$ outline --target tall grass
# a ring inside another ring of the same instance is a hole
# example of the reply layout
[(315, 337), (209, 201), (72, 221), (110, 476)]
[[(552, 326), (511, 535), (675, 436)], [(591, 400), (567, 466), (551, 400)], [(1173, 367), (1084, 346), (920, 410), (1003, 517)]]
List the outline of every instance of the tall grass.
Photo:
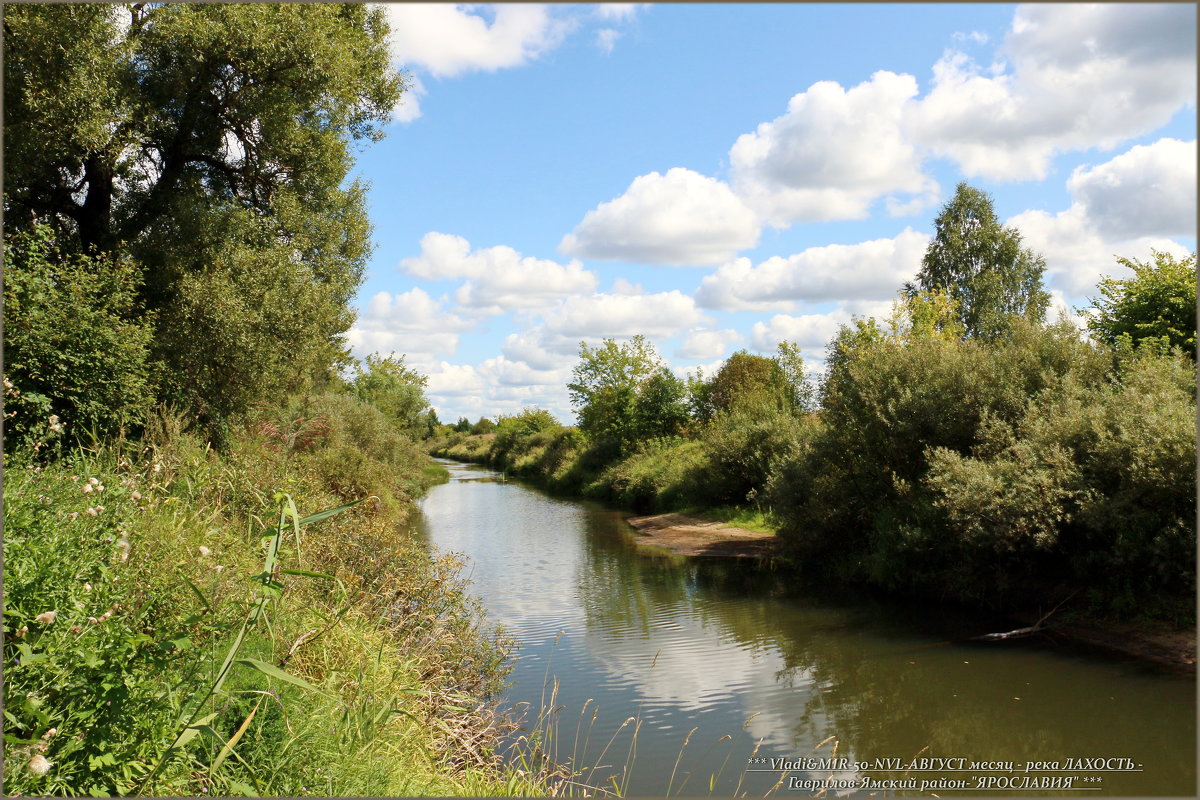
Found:
[[(536, 775), (503, 765), (494, 749), (501, 729), (490, 700), (502, 685), (509, 644), (469, 598), (455, 558), (430, 555), (402, 523), (417, 492), (440, 477), (407, 440), (394, 440), (332, 481), (330, 454), (370, 435), (373, 415), (336, 400), (312, 401), (307, 419), (320, 419), (319, 434), (274, 437), (262, 418), (235, 435), (228, 453), (220, 456), (186, 433), (184, 420), (164, 412), (143, 441), (77, 451), (51, 464), (10, 464), (5, 485), (4, 784), (9, 795), (87, 794), (361, 796), (548, 793)], [(346, 502), (350, 490), (370, 499)]]

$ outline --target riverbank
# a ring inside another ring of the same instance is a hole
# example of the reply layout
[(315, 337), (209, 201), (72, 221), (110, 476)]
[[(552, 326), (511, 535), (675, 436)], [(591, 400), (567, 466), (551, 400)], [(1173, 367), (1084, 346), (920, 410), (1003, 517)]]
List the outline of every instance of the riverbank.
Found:
[[(1106, 654), (1130, 658), (1180, 673), (1196, 674), (1197, 636), (1195, 630), (1179, 630), (1156, 624), (1105, 623), (1083, 620), (1067, 620), (1058, 623), (1050, 622), (1042, 634), (1054, 640)], [(769, 558), (779, 554), (779, 539), (775, 534), (732, 526), (722, 522), (679, 513), (666, 513), (654, 515), (630, 517), (626, 522), (639, 533), (639, 543), (689, 557), (742, 558)], [(1031, 618), (1027, 621), (1032, 625), (1038, 620)]]
[(640, 533), (639, 543), (663, 548), (680, 555), (695, 557), (766, 558), (778, 554), (778, 539), (775, 534), (731, 526), (722, 522), (676, 513), (665, 513), (656, 515), (631, 517), (626, 522)]
[(491, 700), (504, 684), (510, 643), (486, 620), (450, 555), (433, 557), (406, 525), (416, 498), (447, 475), (371, 409), (342, 394), (307, 398), (307, 419), (321, 425), (319, 435), (279, 435), (295, 417), (285, 408), (235, 433), (223, 454), (182, 432), (182, 419), (161, 418), (140, 442), (117, 442), (71, 453), (49, 463), (9, 464), (5, 484), (5, 789), (13, 795), (369, 796), (546, 794), (548, 787), (539, 776), (502, 765), (495, 748), (506, 724), (492, 712)]
[(1155, 624), (1104, 623), (1079, 619), (1066, 621), (1056, 625), (1049, 625), (1045, 634), (1051, 638), (1102, 653), (1136, 660), (1183, 674), (1196, 675), (1197, 635), (1195, 630), (1178, 630)]

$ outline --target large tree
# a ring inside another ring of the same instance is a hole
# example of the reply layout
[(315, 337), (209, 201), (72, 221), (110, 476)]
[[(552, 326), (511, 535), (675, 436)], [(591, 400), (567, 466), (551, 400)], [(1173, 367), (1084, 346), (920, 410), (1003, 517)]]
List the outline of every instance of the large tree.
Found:
[(132, 5), (13, 5), (5, 8), (4, 151), (6, 225), (12, 231), (48, 223), (63, 248), (96, 255), (120, 252), (141, 265), (141, 307), (157, 323), (151, 358), (158, 363), (163, 399), (186, 404), (208, 420), (219, 420), (272, 391), (293, 388), (345, 358), (343, 335), (354, 319), (349, 307), (370, 249), (363, 187), (347, 180), (353, 139), (377, 139), (404, 86), (389, 63), (383, 12), (361, 4), (140, 4)]
[(1041, 256), (1021, 245), (1021, 235), (1016, 229), (1000, 225), (989, 195), (962, 182), (958, 185), (954, 196), (942, 209), (935, 221), (935, 234), (927, 249), (915, 284), (905, 284), (905, 292), (911, 296), (920, 291), (942, 291), (955, 301), (965, 334), (970, 337), (994, 338), (1008, 329), (1008, 320), (1015, 315), (1041, 321), (1050, 300), (1041, 283), (1046, 263)]
[[(663, 365), (652, 344), (642, 335), (638, 335), (620, 345), (613, 339), (605, 339), (601, 345), (593, 347), (581, 341), (579, 361), (573, 369), (572, 382), (568, 384), (569, 395), (577, 414), (578, 428), (597, 440), (607, 440), (624, 448), (632, 443), (643, 429), (639, 412), (652, 402), (639, 400), (646, 386)], [(670, 389), (660, 381), (655, 384), (656, 389)], [(670, 396), (669, 390), (654, 393)]]

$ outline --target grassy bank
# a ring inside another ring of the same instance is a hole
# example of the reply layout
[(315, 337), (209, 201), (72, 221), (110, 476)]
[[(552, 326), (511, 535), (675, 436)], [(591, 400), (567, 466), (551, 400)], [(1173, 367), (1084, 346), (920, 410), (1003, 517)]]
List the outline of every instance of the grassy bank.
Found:
[[(457, 560), (445, 555), (434, 559), (405, 532), (413, 498), (445, 475), (370, 407), (344, 395), (323, 395), (258, 418), (236, 434), (221, 456), (181, 429), (180, 419), (161, 415), (143, 440), (69, 451), (50, 461), (9, 462), (5, 484), (5, 789), (9, 795), (85, 794), (354, 796), (546, 794), (540, 777), (499, 766), (495, 746), (499, 726), (487, 702), (503, 682), (508, 643), (465, 593)], [(315, 513), (341, 507), (339, 513), (297, 525)]]

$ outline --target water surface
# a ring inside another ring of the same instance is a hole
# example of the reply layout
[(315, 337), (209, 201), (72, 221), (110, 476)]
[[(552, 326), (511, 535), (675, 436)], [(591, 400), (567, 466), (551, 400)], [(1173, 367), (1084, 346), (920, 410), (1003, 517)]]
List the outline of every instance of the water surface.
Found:
[[(444, 461), (452, 480), (428, 492), (419, 529), (433, 547), (465, 555), (471, 586), (493, 620), (521, 642), (505, 701), (543, 707), (556, 684), (556, 753), (570, 758), (594, 785), (618, 785), (633, 796), (748, 794), (761, 797), (782, 778), (769, 759), (846, 758), (853, 760), (933, 758), (1010, 761), (1022, 776), (1027, 761), (1063, 761), (1058, 770), (1036, 769), (1029, 775), (1075, 777), (1070, 791), (1035, 791), (994, 782), (990, 791), (936, 790), (938, 795), (1195, 795), (1195, 681), (1132, 662), (1105, 658), (1035, 639), (973, 645), (958, 640), (1003, 628), (1004, 622), (965, 618), (920, 605), (906, 606), (791, 584), (779, 575), (729, 559), (685, 559), (641, 544), (622, 513), (574, 500), (558, 499), (480, 467)], [(863, 779), (966, 780), (1018, 777), (1006, 770), (912, 771), (863, 769), (834, 761), (813, 769), (790, 769), (776, 795), (811, 796), (813, 789), (787, 779), (840, 781), (856, 788), (830, 788), (829, 795), (866, 795)], [(1085, 771), (1065, 762), (1097, 757), (1130, 759), (1138, 771)]]

